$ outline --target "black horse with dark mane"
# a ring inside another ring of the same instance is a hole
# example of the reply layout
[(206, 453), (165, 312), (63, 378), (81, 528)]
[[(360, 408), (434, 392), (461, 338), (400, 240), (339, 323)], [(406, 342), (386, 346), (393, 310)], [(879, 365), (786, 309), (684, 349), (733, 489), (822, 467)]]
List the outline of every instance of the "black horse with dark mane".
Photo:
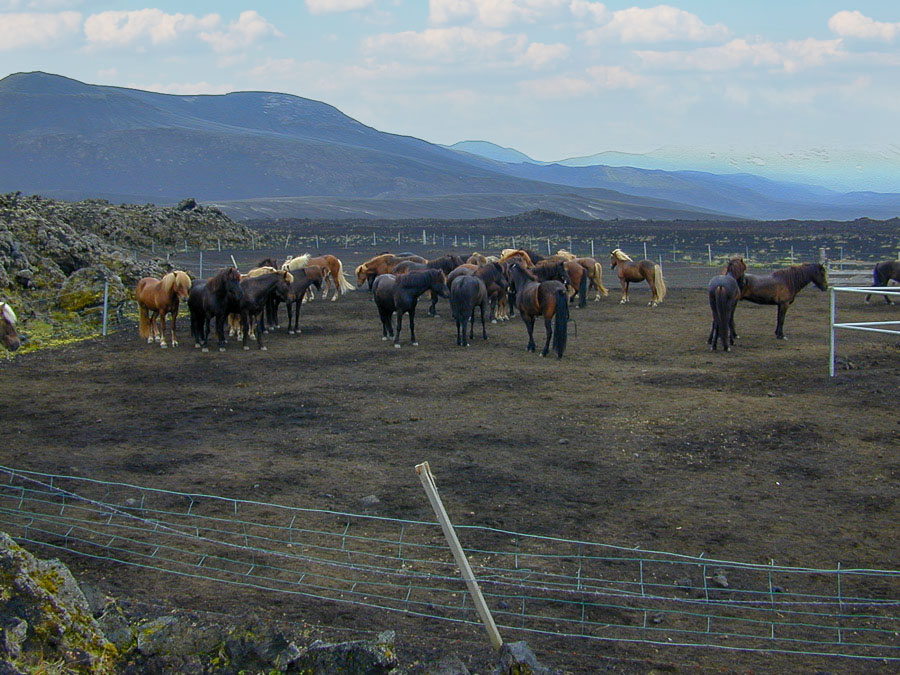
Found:
[[(380, 275), (374, 280), (372, 289), (383, 327), (383, 339), (387, 339), (387, 335), (394, 335), (394, 348), (400, 348), (400, 335), (402, 327), (402, 319), (404, 312), (409, 314), (410, 333), (412, 346), (418, 345), (414, 330), (415, 311), (418, 299), (423, 293), (429, 290), (445, 298), (449, 297), (445, 274), (437, 269), (411, 271), (399, 277), (391, 274)], [(395, 311), (397, 315), (396, 332), (391, 325), (391, 316)]]
[(746, 269), (746, 265), (742, 258), (734, 258), (729, 261), (724, 274), (712, 278), (709, 283), (708, 290), (709, 302), (712, 313), (712, 326), (707, 342), (711, 347), (713, 351), (717, 350), (718, 342), (721, 341), (724, 351), (729, 351), (737, 336), (734, 327), (734, 311), (740, 299)]
[[(487, 339), (485, 323), (485, 311), (488, 305), (488, 293), (484, 282), (478, 277), (474, 275), (463, 275), (455, 278), (450, 287), (450, 305), (457, 329), (457, 346), (468, 346), (468, 341), (474, 338), (475, 309), (480, 308), (483, 339)], [(471, 323), (468, 339), (466, 335), (468, 322)]]
[(811, 282), (823, 292), (828, 289), (827, 271), (823, 265), (818, 263), (805, 263), (776, 271), (767, 276), (744, 274), (744, 284), (740, 298), (758, 304), (777, 305), (777, 320), (775, 334), (777, 339), (784, 339), (783, 326), (786, 313), (798, 293)]
[[(900, 259), (896, 260), (890, 260), (877, 263), (873, 271), (873, 287), (886, 287), (891, 280), (900, 282)], [(884, 295), (885, 302), (888, 304), (893, 304), (888, 295)], [(867, 294), (865, 300), (866, 303), (870, 302), (871, 294)]]
[(203, 353), (208, 351), (209, 321), (215, 317), (219, 351), (225, 351), (225, 322), (229, 313), (240, 313), (240, 304), (243, 294), (240, 284), (241, 275), (235, 267), (226, 267), (209, 279), (195, 281), (191, 287), (188, 302), (191, 318), (191, 331), (194, 338), (196, 348), (202, 348)]

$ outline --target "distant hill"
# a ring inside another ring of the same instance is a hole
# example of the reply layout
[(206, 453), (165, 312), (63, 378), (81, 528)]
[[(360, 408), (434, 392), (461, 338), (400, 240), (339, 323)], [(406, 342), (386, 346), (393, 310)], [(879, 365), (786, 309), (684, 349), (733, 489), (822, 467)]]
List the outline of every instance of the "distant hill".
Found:
[(39, 72), (13, 74), (0, 81), (0, 190), (17, 190), (70, 199), (93, 197), (172, 204), (189, 195), (205, 202), (229, 203), (234, 200), (273, 200), (296, 216), (329, 213), (336, 217), (366, 216), (366, 200), (377, 200), (380, 214), (401, 216), (410, 200), (426, 205), (429, 199), (441, 199), (447, 215), (468, 216), (473, 210), (469, 197), (478, 202), (480, 216), (502, 215), (525, 194), (529, 208), (558, 206), (561, 194), (574, 215), (588, 211), (643, 217), (660, 217), (661, 208), (673, 217), (705, 217), (711, 211), (604, 191), (580, 189), (508, 175), (484, 158), (461, 154), (411, 137), (383, 133), (359, 123), (328, 104), (288, 95), (264, 92), (243, 92), (217, 96), (175, 96), (122, 88), (89, 85), (59, 76)]

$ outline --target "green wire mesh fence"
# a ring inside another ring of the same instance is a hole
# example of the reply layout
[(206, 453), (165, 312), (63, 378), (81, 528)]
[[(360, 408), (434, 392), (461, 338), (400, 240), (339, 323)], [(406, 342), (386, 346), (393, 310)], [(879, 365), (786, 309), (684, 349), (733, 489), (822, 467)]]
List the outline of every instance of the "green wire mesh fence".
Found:
[[(660, 645), (900, 661), (900, 571), (867, 569), (817, 569), (733, 562), (477, 527), (456, 528), (501, 633), (547, 634), (568, 639), (632, 642)], [(403, 613), (440, 621), (481, 624), (437, 523), (302, 508), (166, 490), (0, 467), (0, 527), (25, 544), (209, 581)]]

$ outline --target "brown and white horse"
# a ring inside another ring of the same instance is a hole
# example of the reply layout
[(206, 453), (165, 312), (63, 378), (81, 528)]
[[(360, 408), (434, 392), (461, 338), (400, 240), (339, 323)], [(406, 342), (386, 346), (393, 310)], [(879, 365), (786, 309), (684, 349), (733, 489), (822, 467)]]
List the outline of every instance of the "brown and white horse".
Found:
[[(326, 286), (322, 293), (322, 300), (326, 297), (329, 290), (333, 289), (331, 301), (337, 301), (345, 292), (354, 290), (353, 286), (345, 277), (343, 271), (343, 263), (336, 257), (329, 254), (313, 257), (308, 253), (289, 259), (281, 266), (283, 270), (290, 272), (300, 269), (308, 265), (318, 265), (329, 272), (325, 280)], [(313, 300), (312, 290), (310, 290), (309, 300)]]
[(16, 330), (17, 317), (11, 306), (5, 302), (0, 302), (0, 341), (6, 348), (10, 352), (15, 351), (21, 346), (20, 338)]
[(611, 252), (611, 268), (616, 270), (622, 288), (623, 294), (620, 304), (629, 302), (628, 290), (630, 282), (638, 282), (646, 280), (651, 289), (651, 299), (648, 305), (655, 307), (663, 301), (667, 291), (663, 277), (661, 266), (650, 260), (642, 260), (636, 263), (626, 254), (622, 250), (617, 248)]
[[(172, 347), (177, 346), (175, 331), (180, 299), (186, 299), (190, 292), (192, 281), (185, 271), (176, 270), (165, 275), (160, 279), (149, 277), (142, 278), (136, 286), (135, 295), (139, 310), (139, 335), (150, 343), (158, 341), (163, 349), (168, 346), (165, 339), (166, 325), (166, 314), (171, 314), (170, 342)], [(162, 324), (162, 331), (157, 324), (157, 316)]]

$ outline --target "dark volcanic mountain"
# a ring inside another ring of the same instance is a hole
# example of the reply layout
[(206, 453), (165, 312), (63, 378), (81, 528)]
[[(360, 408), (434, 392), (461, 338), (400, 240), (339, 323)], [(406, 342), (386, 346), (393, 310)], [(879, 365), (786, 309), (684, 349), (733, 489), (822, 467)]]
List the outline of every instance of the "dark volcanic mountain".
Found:
[[(442, 213), (472, 214), (464, 206), (467, 195), (491, 195), (490, 200), (479, 200), (479, 215), (508, 214), (522, 203), (552, 209), (558, 205), (583, 217), (627, 215), (631, 217), (697, 217), (710, 212), (662, 200), (633, 197), (608, 190), (581, 189), (507, 175), (482, 158), (464, 155), (414, 138), (383, 133), (359, 123), (326, 104), (289, 95), (263, 92), (243, 92), (217, 96), (175, 96), (121, 88), (89, 85), (46, 73), (19, 73), (0, 80), (0, 190), (19, 190), (65, 198), (103, 197), (107, 199), (172, 203), (190, 195), (206, 203), (243, 199), (242, 212), (253, 213), (274, 198), (282, 215), (368, 215), (367, 200), (377, 200), (379, 215), (402, 216), (407, 202), (434, 204)], [(391, 204), (400, 199), (399, 210)]]

